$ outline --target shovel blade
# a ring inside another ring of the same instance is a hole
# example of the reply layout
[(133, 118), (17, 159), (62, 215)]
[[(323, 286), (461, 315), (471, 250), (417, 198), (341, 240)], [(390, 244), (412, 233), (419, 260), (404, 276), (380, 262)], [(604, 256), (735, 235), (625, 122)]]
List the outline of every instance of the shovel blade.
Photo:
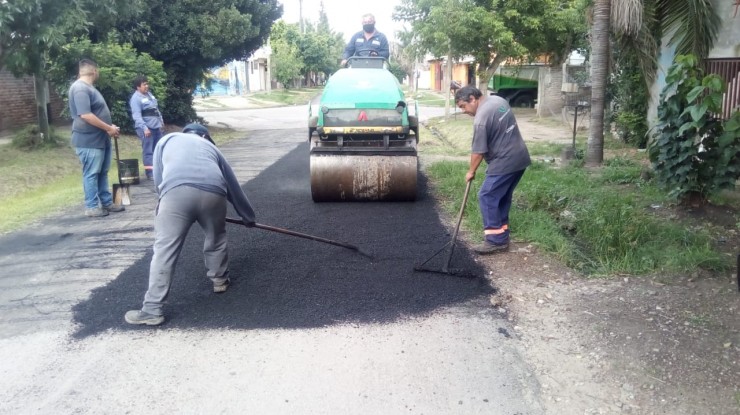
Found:
[(131, 204), (131, 202), (129, 190), (129, 185), (121, 185), (121, 204), (125, 206), (127, 206)]
[(113, 184), (112, 188), (113, 200), (114, 204), (121, 205), (122, 203), (122, 192), (121, 185), (117, 184)]

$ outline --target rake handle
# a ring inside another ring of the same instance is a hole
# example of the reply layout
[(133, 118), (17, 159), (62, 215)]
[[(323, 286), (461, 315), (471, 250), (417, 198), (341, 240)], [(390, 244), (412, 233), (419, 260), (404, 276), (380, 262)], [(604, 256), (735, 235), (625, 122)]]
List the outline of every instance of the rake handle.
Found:
[(443, 267), (443, 272), (447, 273), (450, 262), (453, 255), (457, 237), (467, 202), (470, 189), (471, 188), (472, 180), (467, 181), (464, 196), (461, 205), (456, 225), (450, 244), (450, 249), (446, 260)]
[(247, 227), (253, 227), (265, 230), (302, 238), (320, 242), (360, 252), (359, 248), (356, 246), (320, 237), (302, 233), (286, 229), (258, 223), (254, 223), (250, 225), (245, 224), (242, 220), (227, 217), (225, 221), (229, 223), (240, 224)]

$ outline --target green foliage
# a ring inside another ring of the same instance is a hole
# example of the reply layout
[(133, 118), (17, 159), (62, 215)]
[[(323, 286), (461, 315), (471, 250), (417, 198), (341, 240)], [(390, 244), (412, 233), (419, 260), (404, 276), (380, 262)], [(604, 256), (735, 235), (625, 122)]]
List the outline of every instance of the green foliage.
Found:
[(701, 202), (720, 190), (733, 188), (740, 175), (740, 114), (736, 111), (730, 119), (724, 122), (713, 115), (720, 112), (724, 82), (716, 75), (704, 75), (697, 58), (692, 55), (679, 55), (665, 78), (667, 83), (661, 94), (656, 132), (648, 149), (657, 181), (669, 191), (670, 195), (684, 202), (697, 199)]
[[(552, 254), (569, 265), (587, 274), (598, 275), (622, 273), (637, 274), (694, 270), (698, 267), (713, 270), (726, 270), (732, 265), (725, 256), (713, 249), (707, 232), (690, 228), (681, 223), (653, 215), (646, 205), (663, 202), (649, 184), (635, 185), (612, 184), (580, 168), (567, 167), (559, 168), (543, 163), (535, 163), (529, 167), (514, 194), (514, 204), (510, 216), (513, 235), (517, 240), (524, 240), (535, 244), (541, 249)], [(454, 214), (459, 208), (467, 162), (445, 162), (433, 163), (427, 170), (432, 180), (434, 188), (444, 201), (445, 210)], [(465, 227), (472, 232), (481, 232), (482, 224), (475, 191), (471, 190), (465, 216)], [(629, 170), (636, 164), (624, 159), (614, 160), (612, 168)], [(483, 178), (480, 173), (475, 179), (474, 188), (479, 188)], [(645, 200), (644, 194), (650, 195), (651, 199)]]
[(339, 69), (339, 60), (345, 45), (342, 36), (330, 30), (328, 24), (321, 24), (315, 30), (309, 25), (306, 33), (301, 36), (299, 43), (300, 54), (304, 65), (302, 75), (315, 74), (323, 74), (327, 77), (334, 72)]
[[(47, 60), (54, 58), (61, 47), (66, 43), (70, 36), (84, 32), (88, 24), (86, 3), (80, 0), (61, 1), (57, 0), (14, 0), (0, 2), (0, 67), (5, 67), (17, 75), (39, 75), (44, 74)], [(109, 3), (104, 0), (102, 4)]]
[(636, 56), (630, 53), (619, 56), (615, 64), (616, 69), (612, 74), (612, 79), (608, 86), (612, 104), (608, 120), (613, 123), (616, 129), (616, 134), (619, 139), (638, 148), (645, 148), (648, 140), (648, 134), (647, 115), (650, 98), (644, 74), (639, 65)]
[(389, 65), (388, 70), (396, 77), (399, 82), (399, 83), (404, 81), (403, 80), (406, 76), (406, 72), (402, 66), (394, 61), (390, 62)]
[(30, 125), (21, 129), (13, 134), (11, 143), (14, 148), (27, 151), (31, 150), (35, 150), (43, 148), (57, 148), (64, 140), (61, 136), (55, 133), (53, 129), (50, 132), (50, 137), (44, 140), (40, 140), (40, 131), (38, 125)]
[(272, 59), (272, 75), (287, 88), (292, 86), (294, 80), (300, 76), (307, 77), (311, 76), (315, 77), (321, 74), (325, 77), (339, 69), (339, 59), (344, 46), (344, 42), (341, 36), (331, 31), (327, 22), (319, 23), (316, 28), (309, 24), (305, 34), (300, 33), (298, 24), (287, 24), (282, 21), (274, 23), (270, 37), (270, 41), (273, 54)]
[[(85, 39), (66, 44), (58, 59), (50, 65), (49, 76), (50, 81), (56, 86), (58, 94), (67, 102), (67, 93), (70, 85), (76, 78), (79, 60), (83, 58), (90, 58), (98, 63), (100, 76), (95, 86), (101, 93), (105, 99), (111, 112), (113, 123), (120, 127), (123, 132), (134, 133), (133, 123), (128, 106), (128, 102), (134, 90), (132, 82), (136, 76), (142, 74), (147, 76), (150, 86), (150, 91), (156, 96), (161, 108), (166, 108), (169, 100), (167, 90), (165, 86), (166, 78), (161, 62), (157, 62), (147, 54), (137, 53), (130, 44), (119, 45), (113, 41), (95, 44)], [(64, 110), (68, 116), (68, 104)]]
[(209, 68), (218, 67), (234, 59), (241, 59), (249, 56), (266, 42), (272, 25), (282, 14), (282, 6), (275, 0), (227, 0), (205, 1), (181, 0), (149, 0), (146, 7), (147, 13), (142, 14), (136, 22), (126, 22), (116, 26), (123, 40), (131, 42), (137, 51), (146, 53), (163, 63), (169, 82), (168, 86), (169, 98), (168, 105), (163, 111), (164, 118), (173, 123), (182, 124), (195, 120), (195, 113), (192, 107), (192, 91), (200, 82)]

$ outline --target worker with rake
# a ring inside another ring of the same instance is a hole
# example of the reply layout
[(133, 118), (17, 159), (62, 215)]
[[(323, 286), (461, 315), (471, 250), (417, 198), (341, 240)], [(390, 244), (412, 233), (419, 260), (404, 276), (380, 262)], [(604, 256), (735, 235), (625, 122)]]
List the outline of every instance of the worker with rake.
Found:
[(525, 170), (531, 163), (530, 157), (511, 108), (504, 98), (497, 96), (485, 96), (477, 88), (468, 85), (457, 90), (455, 94), (456, 105), (465, 113), (474, 116), (472, 148), (469, 169), (466, 175), (466, 183), (475, 179), (476, 171), (483, 160), (487, 163), (486, 176), (479, 192), (479, 203), (484, 229), (484, 239), (482, 243), (473, 247), (474, 251), (482, 255), (505, 251), (508, 249), (510, 236), (509, 217), (513, 193)]
[(230, 285), (227, 249), (226, 226), (227, 201), (231, 203), (244, 225), (255, 226), (255, 214), (232, 169), (212, 140), (207, 129), (199, 124), (188, 124), (181, 133), (171, 133), (161, 139), (154, 150), (153, 171), (154, 182), (159, 196), (155, 219), (155, 240), (149, 274), (149, 283), (142, 309), (128, 311), (125, 315), (125, 321), (130, 324), (155, 326), (164, 322), (163, 307), (167, 299), (174, 275), (176, 263), (191, 225), (197, 221), (206, 235), (203, 249), (207, 277), (213, 282), (213, 293), (224, 293)]

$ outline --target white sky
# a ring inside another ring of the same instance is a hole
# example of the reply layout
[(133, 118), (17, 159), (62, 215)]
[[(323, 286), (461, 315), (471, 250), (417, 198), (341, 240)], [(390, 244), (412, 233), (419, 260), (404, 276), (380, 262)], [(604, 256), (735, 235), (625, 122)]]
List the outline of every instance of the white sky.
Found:
[[(402, 23), (392, 21), (392, 14), (395, 7), (400, 4), (400, 0), (371, 0), (362, 2), (346, 0), (323, 0), (324, 8), (329, 20), (330, 27), (336, 32), (342, 32), (347, 42), (354, 33), (362, 30), (362, 15), (368, 13), (375, 15), (376, 21), (376, 29), (386, 35), (392, 42), (395, 38), (394, 32), (403, 28)], [(300, 0), (280, 0), (284, 10), (282, 19), (288, 23), (298, 23), (300, 19)], [(320, 0), (302, 0), (303, 18), (315, 23), (318, 21)]]

